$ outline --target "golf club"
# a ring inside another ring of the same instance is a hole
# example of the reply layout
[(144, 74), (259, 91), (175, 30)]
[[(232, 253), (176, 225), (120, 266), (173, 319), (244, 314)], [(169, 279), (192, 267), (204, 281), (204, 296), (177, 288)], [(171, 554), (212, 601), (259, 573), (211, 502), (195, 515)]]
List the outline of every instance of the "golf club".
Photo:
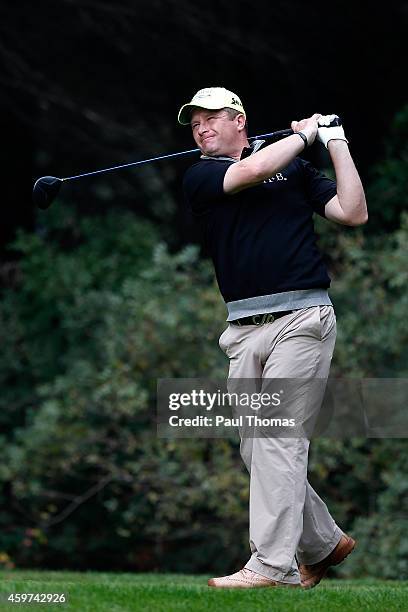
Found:
[[(48, 176), (40, 177), (35, 183), (33, 189), (33, 201), (36, 206), (44, 210), (50, 207), (60, 190), (62, 183), (79, 179), (90, 176), (114, 171), (151, 162), (200, 152), (200, 149), (199, 148), (173, 153), (138, 161), (119, 165), (112, 167), (63, 178)], [(251, 137), (247, 140), (252, 140), (262, 138), (282, 138), (293, 134), (293, 129), (286, 129)]]

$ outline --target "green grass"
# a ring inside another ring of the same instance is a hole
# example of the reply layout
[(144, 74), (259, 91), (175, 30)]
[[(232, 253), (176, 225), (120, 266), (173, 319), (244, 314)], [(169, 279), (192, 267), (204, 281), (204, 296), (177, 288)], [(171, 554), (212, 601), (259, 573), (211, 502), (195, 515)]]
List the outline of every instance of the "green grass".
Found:
[[(387, 612), (408, 609), (408, 582), (381, 581), (373, 579), (357, 580), (325, 580), (313, 590), (289, 589), (224, 590), (209, 589), (206, 584), (207, 576), (198, 576), (171, 574), (131, 574), (30, 571), (13, 570), (0, 572), (0, 592), (2, 599), (0, 610), (60, 610), (64, 612), (73, 610), (83, 612), (114, 612), (127, 611), (162, 612), (182, 611), (193, 612), (232, 611), (236, 612), (269, 611), (299, 612), (316, 611), (326, 612), (333, 611), (345, 612), (376, 611)], [(68, 604), (6, 604), (4, 594), (12, 592), (66, 593)]]

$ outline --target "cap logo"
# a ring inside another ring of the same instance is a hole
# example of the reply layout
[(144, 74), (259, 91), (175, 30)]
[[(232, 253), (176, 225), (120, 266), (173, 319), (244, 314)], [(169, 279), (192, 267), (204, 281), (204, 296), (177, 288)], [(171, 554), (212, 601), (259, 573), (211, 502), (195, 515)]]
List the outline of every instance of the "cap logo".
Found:
[(231, 104), (237, 105), (241, 105), (241, 104), (239, 100), (233, 97), (231, 101)]
[(212, 96), (214, 92), (213, 89), (209, 88), (205, 88), (197, 92), (195, 96), (193, 97), (196, 98), (210, 97)]

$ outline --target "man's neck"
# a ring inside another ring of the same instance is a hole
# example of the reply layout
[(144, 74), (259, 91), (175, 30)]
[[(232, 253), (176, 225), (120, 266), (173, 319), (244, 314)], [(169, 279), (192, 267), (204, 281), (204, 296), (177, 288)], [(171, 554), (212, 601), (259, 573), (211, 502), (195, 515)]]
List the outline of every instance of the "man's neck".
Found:
[(248, 139), (244, 139), (246, 140), (240, 144), (239, 148), (235, 149), (233, 153), (234, 154), (229, 155), (227, 154), (226, 156), (230, 157), (237, 160), (240, 160), (243, 149), (250, 146)]

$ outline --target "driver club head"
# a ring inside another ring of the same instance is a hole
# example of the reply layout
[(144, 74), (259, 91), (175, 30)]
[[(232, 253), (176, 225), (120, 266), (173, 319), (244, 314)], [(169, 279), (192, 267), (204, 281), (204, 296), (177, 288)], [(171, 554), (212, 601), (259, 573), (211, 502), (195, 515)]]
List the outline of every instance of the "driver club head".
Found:
[(45, 176), (38, 179), (35, 183), (33, 189), (33, 201), (39, 208), (44, 210), (49, 208), (55, 198), (59, 192), (63, 181), (59, 178), (51, 176)]

